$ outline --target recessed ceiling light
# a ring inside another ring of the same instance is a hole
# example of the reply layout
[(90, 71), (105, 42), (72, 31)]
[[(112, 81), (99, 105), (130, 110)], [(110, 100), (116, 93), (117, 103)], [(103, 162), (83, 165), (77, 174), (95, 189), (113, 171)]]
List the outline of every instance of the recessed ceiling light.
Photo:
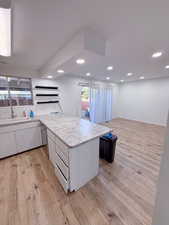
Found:
[(140, 76), (139, 80), (140, 79), (143, 80), (144, 78), (144, 76)]
[(125, 80), (121, 80), (119, 81), (123, 83), (124, 81)]
[(92, 74), (90, 73), (86, 73), (86, 76), (90, 76)]
[(84, 64), (85, 62), (85, 60), (81, 58), (80, 58), (76, 60), (76, 63), (79, 64)]
[(152, 58), (157, 58), (161, 56), (162, 56), (162, 52), (155, 52), (154, 54), (153, 52)]
[(169, 65), (166, 65), (165, 68), (168, 69), (169, 69)]
[(46, 77), (50, 79), (54, 77), (50, 75)]
[(64, 73), (64, 70), (60, 70), (62, 69), (56, 71), (59, 73)]
[(110, 77), (106, 77), (107, 80), (110, 80)]
[(130, 72), (126, 74), (128, 75), (126, 76), (132, 76), (134, 74)]
[(107, 69), (108, 70), (110, 71), (113, 70), (113, 66), (108, 66)]

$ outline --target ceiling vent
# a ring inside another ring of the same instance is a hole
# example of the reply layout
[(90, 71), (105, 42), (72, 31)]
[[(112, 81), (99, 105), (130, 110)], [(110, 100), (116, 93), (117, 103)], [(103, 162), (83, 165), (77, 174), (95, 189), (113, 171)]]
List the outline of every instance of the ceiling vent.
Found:
[(88, 87), (89, 86), (89, 82), (79, 82), (78, 85), (84, 87)]

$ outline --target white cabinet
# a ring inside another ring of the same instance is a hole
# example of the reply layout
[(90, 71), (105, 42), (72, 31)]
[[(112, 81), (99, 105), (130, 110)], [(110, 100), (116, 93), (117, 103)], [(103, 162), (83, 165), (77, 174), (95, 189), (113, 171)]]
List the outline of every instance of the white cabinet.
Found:
[(42, 141), (42, 145), (47, 145), (47, 128), (45, 126), (41, 125), (41, 133)]
[(21, 123), (20, 123), (13, 125), (9, 125), (0, 127), (0, 158), (2, 158), (16, 154), (31, 149), (41, 146), (42, 144), (41, 129), (40, 122), (34, 121), (33, 122)]
[(94, 138), (96, 139), (91, 140), (76, 147), (70, 149), (69, 154), (69, 173), (70, 178), (69, 187), (70, 192), (78, 189), (83, 186), (92, 179), (96, 176), (98, 175), (99, 167), (99, 138)]
[(54, 166), (55, 166), (55, 155), (54, 157), (55, 151), (55, 143), (52, 139), (48, 137), (48, 144), (49, 158)]
[(21, 152), (38, 147), (42, 145), (41, 130), (41, 128), (39, 127), (30, 127), (32, 128), (28, 128), (19, 130), (16, 131), (16, 143), (18, 152)]
[(71, 192), (78, 189), (83, 186), (89, 181), (95, 177), (98, 173), (99, 165), (99, 138), (96, 138), (88, 142), (82, 144), (78, 146), (71, 148), (70, 148), (61, 141), (54, 133), (49, 130), (47, 130), (48, 142), (49, 155), (49, 159), (50, 159), (55, 168), (55, 173), (66, 193), (69, 191)]
[(6, 133), (0, 133), (0, 158), (3, 158), (8, 156), (13, 155), (17, 153), (17, 149), (15, 139), (15, 133), (13, 132), (8, 132)]

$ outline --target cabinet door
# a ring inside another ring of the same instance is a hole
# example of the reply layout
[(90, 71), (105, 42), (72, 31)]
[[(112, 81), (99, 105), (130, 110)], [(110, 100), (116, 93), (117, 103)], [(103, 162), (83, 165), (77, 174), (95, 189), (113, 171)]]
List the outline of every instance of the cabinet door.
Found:
[(15, 133), (13, 132), (9, 132), (7, 133), (1, 133), (0, 136), (0, 158), (6, 157), (12, 155), (16, 154), (17, 152), (15, 137)]
[(46, 127), (42, 126), (41, 127), (41, 131), (42, 141), (42, 145), (47, 145), (47, 131)]
[(81, 187), (83, 186), (97, 175), (99, 170), (99, 138), (95, 138), (95, 139), (89, 141), (71, 149), (69, 153), (69, 165), (70, 173), (69, 171), (70, 181), (70, 191), (77, 190)]
[(48, 146), (49, 154), (49, 158), (54, 166), (55, 166), (55, 143), (52, 139), (48, 137)]
[(16, 131), (16, 140), (17, 148), (18, 152), (21, 152), (38, 147), (42, 145), (41, 132), (41, 131), (40, 127), (33, 127), (31, 128), (30, 128), (19, 130)]

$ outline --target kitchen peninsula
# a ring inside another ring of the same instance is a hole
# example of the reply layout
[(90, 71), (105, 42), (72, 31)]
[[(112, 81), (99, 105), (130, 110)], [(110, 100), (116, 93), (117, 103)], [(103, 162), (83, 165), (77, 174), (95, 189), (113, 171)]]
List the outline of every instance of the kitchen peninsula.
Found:
[(61, 184), (66, 192), (70, 191), (71, 192), (77, 190), (98, 174), (99, 160), (99, 137), (111, 131), (110, 129), (104, 126), (98, 125), (76, 117), (71, 117), (60, 114), (58, 115), (48, 115), (36, 117), (32, 119), (15, 119), (0, 121), (0, 137), (1, 145), (0, 158), (12, 155), (31, 149), (38, 147), (46, 143), (44, 140), (46, 137), (45, 133), (47, 128), (47, 140), (49, 152), (49, 157), (55, 169), (55, 173)]

